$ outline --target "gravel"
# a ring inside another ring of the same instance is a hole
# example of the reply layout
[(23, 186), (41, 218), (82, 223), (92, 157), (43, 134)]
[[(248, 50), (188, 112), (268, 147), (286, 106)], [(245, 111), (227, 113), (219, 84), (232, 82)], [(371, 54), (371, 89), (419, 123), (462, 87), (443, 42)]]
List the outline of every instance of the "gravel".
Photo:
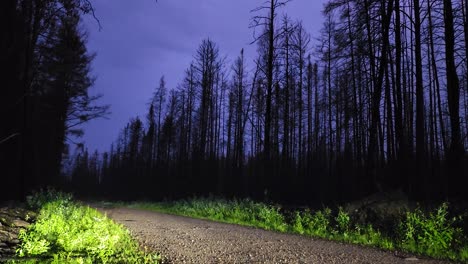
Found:
[(142, 245), (148, 249), (162, 254), (165, 263), (334, 263), (339, 264), (360, 263), (450, 263), (436, 260), (424, 259), (403, 253), (383, 251), (377, 249), (311, 238), (297, 235), (285, 234), (246, 227), (154, 212), (127, 208), (98, 208), (115, 221), (126, 226)]

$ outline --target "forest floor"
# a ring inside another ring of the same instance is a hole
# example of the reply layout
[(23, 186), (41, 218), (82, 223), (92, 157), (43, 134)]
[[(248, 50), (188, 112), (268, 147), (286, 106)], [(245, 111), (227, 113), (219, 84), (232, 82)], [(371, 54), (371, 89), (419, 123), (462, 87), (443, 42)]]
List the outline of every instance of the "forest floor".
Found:
[(381, 264), (390, 263), (450, 263), (447, 262), (416, 257), (404, 253), (384, 251), (372, 248), (317, 239), (296, 235), (280, 233), (253, 228), (215, 222), (142, 210), (126, 208), (98, 208), (101, 212), (105, 213), (112, 219), (128, 228), (136, 239), (149, 250), (161, 253), (164, 263), (337, 263), (377, 263)]

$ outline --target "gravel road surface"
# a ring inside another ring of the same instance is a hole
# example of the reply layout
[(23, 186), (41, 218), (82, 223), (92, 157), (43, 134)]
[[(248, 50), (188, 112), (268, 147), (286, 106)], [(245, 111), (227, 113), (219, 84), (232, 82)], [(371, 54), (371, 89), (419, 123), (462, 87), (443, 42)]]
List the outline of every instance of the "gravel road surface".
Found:
[(352, 245), (345, 244), (295, 235), (266, 231), (258, 229), (214, 222), (141, 210), (122, 208), (97, 208), (116, 221), (127, 227), (140, 243), (149, 249), (161, 253), (165, 263), (334, 263), (338, 264), (361, 263), (376, 263), (380, 264), (393, 263), (449, 263), (433, 260), (416, 258), (409, 255)]

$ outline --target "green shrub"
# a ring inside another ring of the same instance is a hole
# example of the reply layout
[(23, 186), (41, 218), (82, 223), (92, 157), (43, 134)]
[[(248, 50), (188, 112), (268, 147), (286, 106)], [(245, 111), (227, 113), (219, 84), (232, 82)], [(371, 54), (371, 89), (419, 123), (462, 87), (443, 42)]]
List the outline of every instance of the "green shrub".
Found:
[(286, 231), (287, 226), (285, 222), (284, 217), (283, 215), (279, 213), (279, 207), (268, 206), (266, 205), (260, 204), (256, 204), (255, 208), (257, 209), (256, 215), (255, 213), (259, 226), (260, 227), (269, 230), (281, 231), (282, 232)]
[(465, 246), (461, 248), (459, 252), (459, 257), (458, 259), (462, 260), (460, 261), (468, 262), (468, 246)]
[(349, 230), (350, 226), (350, 216), (345, 212), (343, 210), (340, 206), (339, 209), (338, 214), (335, 219), (337, 226), (338, 232), (345, 234), (347, 234)]
[[(63, 194), (47, 192), (42, 194), (36, 193), (30, 200), (33, 207), (42, 204), (37, 221), (19, 234), (21, 243), (17, 251), (18, 257), (37, 257), (49, 259), (57, 263), (72, 262), (81, 259), (87, 263), (154, 263), (159, 261), (159, 255), (153, 254), (146, 254), (139, 249), (138, 245), (131, 237), (128, 231), (94, 209), (80, 205), (72, 201), (70, 196)], [(47, 199), (52, 200), (47, 203)]]
[(377, 246), (384, 249), (390, 250), (394, 249), (394, 243), (388, 238), (382, 235), (380, 231), (376, 229), (370, 224), (364, 226), (356, 225), (350, 233), (349, 237), (346, 241), (357, 244), (373, 246)]
[(273, 230), (283, 232), (287, 231), (287, 224), (284, 217), (280, 212), (279, 206), (273, 206), (254, 202), (248, 199), (228, 201), (224, 200), (202, 199), (193, 199), (189, 200), (185, 200), (168, 203), (163, 202), (159, 203), (133, 203), (129, 207), (154, 210), (163, 212), (214, 220), (224, 222), (258, 227), (269, 230)]
[(458, 247), (461, 241), (462, 235), (462, 231), (460, 228), (456, 228), (455, 225), (459, 218), (448, 218), (448, 206), (445, 202), (434, 212), (430, 212), (428, 215), (424, 214), (419, 208), (412, 212), (407, 212), (405, 220), (400, 223), (401, 247), (406, 250), (437, 257), (449, 257), (454, 254), (453, 249)]
[(294, 216), (292, 224), (292, 232), (294, 232), (302, 235), (305, 234), (306, 230), (304, 229), (306, 229), (304, 225), (305, 220), (304, 220), (302, 215), (299, 211), (295, 211), (297, 212), (294, 212)]
[(322, 211), (317, 211), (313, 214), (308, 210), (302, 212), (296, 212), (295, 218), (293, 222), (292, 231), (301, 234), (325, 238), (329, 238), (331, 234), (330, 226), (331, 212), (330, 208), (326, 208)]
[(50, 187), (46, 189), (40, 189), (39, 191), (35, 191), (30, 195), (27, 196), (26, 199), (27, 204), (31, 209), (38, 210), (42, 208), (47, 203), (59, 200), (63, 202), (70, 202), (73, 200), (73, 196), (71, 194), (67, 193), (60, 192)]

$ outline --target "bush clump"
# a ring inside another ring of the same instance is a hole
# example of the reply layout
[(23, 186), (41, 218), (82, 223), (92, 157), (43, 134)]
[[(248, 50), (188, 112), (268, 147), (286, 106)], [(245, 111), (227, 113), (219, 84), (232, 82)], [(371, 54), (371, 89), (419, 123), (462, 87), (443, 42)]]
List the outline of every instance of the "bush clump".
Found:
[(287, 231), (287, 224), (284, 217), (280, 212), (280, 207), (261, 203), (254, 202), (248, 199), (242, 200), (236, 200), (230, 201), (214, 199), (193, 199), (191, 200), (184, 200), (173, 202), (149, 203), (134, 203), (130, 205), (131, 207), (161, 211), (163, 212), (182, 215), (214, 220), (229, 223), (259, 227), (264, 229), (283, 232)]
[(435, 257), (443, 257), (455, 259), (457, 255), (457, 250), (461, 252), (467, 248), (462, 249), (463, 235), (463, 230), (456, 225), (462, 221), (461, 217), (448, 217), (448, 204), (444, 203), (434, 211), (427, 214), (423, 213), (419, 208), (411, 212), (406, 212), (406, 218), (400, 224), (401, 248), (405, 250)]
[(50, 191), (45, 192), (39, 192), (28, 198), (28, 203), (34, 207), (40, 207), (39, 214), (36, 222), (20, 233), (19, 238), (21, 243), (17, 251), (18, 257), (29, 257), (47, 259), (54, 263), (72, 262), (83, 263), (158, 263), (160, 257), (156, 254), (147, 254), (141, 250), (128, 231), (94, 209), (77, 203), (73, 201), (71, 195)]
[(328, 208), (326, 208), (322, 211), (316, 211), (315, 213), (311, 213), (308, 209), (303, 212), (296, 211), (294, 221), (293, 219), (292, 231), (296, 233), (308, 235), (318, 237), (324, 238), (328, 238), (330, 234), (330, 228), (331, 210)]

